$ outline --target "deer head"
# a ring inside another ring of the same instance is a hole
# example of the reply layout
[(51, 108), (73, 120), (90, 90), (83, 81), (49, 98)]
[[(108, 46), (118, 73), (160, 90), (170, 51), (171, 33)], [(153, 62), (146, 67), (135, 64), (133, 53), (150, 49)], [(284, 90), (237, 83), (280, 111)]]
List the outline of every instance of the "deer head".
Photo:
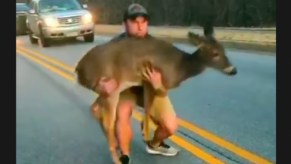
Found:
[(194, 54), (191, 55), (198, 55), (199, 60), (205, 64), (207, 66), (213, 68), (222, 72), (228, 75), (235, 75), (237, 72), (236, 68), (233, 66), (227, 57), (224, 49), (223, 45), (216, 40), (214, 36), (214, 31), (212, 26), (208, 26), (207, 28), (205, 25), (204, 30), (204, 36), (202, 36), (195, 34), (191, 32), (188, 33), (188, 37), (190, 42), (191, 43), (198, 47), (198, 52), (200, 53)]

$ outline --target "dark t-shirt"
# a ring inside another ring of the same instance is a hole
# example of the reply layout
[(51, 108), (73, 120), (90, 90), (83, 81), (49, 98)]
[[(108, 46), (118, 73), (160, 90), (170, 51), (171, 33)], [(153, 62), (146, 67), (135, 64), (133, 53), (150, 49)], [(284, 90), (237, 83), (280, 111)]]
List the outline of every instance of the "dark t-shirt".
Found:
[[(110, 41), (117, 41), (128, 37), (132, 37), (130, 36), (125, 32), (124, 32), (120, 34), (111, 39)], [(147, 38), (151, 38), (153, 37), (149, 34), (148, 34), (144, 37)]]

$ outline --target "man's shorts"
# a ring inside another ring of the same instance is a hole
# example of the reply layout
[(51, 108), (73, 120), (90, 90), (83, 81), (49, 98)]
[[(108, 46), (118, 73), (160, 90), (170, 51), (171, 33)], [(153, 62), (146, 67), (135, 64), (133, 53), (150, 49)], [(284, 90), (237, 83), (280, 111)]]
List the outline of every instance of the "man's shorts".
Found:
[[(155, 121), (159, 122), (163, 120), (164, 119), (163, 117), (169, 115), (167, 114), (175, 115), (177, 115), (176, 114), (170, 100), (168, 96), (156, 96), (153, 101), (153, 108), (150, 113), (152, 118)], [(144, 92), (143, 87), (138, 87), (133, 87), (122, 92), (120, 96), (120, 103), (122, 103), (122, 101), (131, 101), (133, 104), (143, 108), (144, 107), (143, 102), (143, 98)]]

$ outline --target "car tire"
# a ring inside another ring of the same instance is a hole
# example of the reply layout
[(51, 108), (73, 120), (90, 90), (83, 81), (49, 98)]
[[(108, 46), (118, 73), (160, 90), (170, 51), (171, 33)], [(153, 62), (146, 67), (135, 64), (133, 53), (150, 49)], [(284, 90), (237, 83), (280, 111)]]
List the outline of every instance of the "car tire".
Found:
[(50, 45), (50, 40), (44, 37), (43, 30), (42, 32), (42, 28), (43, 27), (39, 26), (39, 32), (38, 41), (38, 45), (41, 47), (49, 47)]
[(93, 42), (94, 40), (94, 33), (92, 33), (90, 34), (84, 35), (84, 41), (87, 42)]

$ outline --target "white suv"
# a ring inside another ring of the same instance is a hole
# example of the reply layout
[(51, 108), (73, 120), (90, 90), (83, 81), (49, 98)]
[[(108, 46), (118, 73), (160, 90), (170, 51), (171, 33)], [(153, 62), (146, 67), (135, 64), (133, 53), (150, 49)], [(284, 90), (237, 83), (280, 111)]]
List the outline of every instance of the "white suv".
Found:
[(74, 38), (79, 36), (83, 36), (86, 42), (94, 42), (94, 23), (92, 19), (92, 16), (88, 10), (80, 4), (78, 0), (32, 0), (30, 5), (31, 9), (27, 16), (27, 25), (29, 34), (30, 42), (33, 44), (38, 42), (40, 46), (45, 47), (49, 46), (51, 41), (55, 39)]

